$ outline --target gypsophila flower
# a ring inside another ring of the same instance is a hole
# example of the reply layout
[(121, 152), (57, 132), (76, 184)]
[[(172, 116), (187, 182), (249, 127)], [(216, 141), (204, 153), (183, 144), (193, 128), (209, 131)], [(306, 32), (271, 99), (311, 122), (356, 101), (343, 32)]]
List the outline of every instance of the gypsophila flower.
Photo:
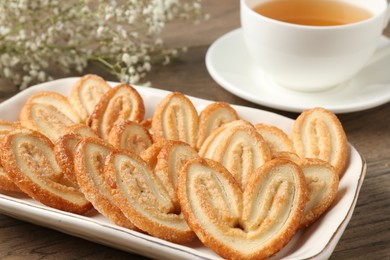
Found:
[(52, 79), (54, 74), (59, 75), (75, 71), (82, 72), (90, 62), (100, 63), (123, 83), (136, 83), (150, 71), (154, 63), (168, 64), (178, 54), (177, 50), (166, 49), (159, 35), (167, 23), (181, 19), (192, 19), (196, 22), (204, 18), (201, 9), (200, 0), (91, 0), (68, 1), (47, 0), (9, 0), (0, 2), (0, 77), (7, 78), (22, 89), (34, 83)]

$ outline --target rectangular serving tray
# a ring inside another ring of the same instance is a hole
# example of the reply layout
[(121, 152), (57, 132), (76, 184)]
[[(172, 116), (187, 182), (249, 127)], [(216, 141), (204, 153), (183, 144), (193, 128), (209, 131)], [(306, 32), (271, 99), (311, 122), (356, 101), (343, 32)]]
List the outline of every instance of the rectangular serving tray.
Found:
[[(65, 233), (129, 252), (135, 253), (153, 258), (176, 259), (220, 259), (220, 257), (197, 240), (185, 245), (176, 244), (141, 233), (117, 226), (95, 211), (89, 212), (88, 215), (83, 216), (62, 211), (48, 207), (24, 195), (11, 193), (0, 194), (0, 212), (15, 218), (57, 230)], [(335, 204), (317, 221), (309, 227), (298, 232), (287, 246), (271, 259), (324, 259), (329, 258), (342, 235), (353, 213), (366, 171), (366, 164), (363, 158), (353, 146), (349, 144), (350, 158), (348, 166), (340, 182), (339, 189)], [(14, 121), (18, 120), (18, 113), (28, 98), (34, 93), (42, 91), (54, 91), (68, 96), (71, 88), (78, 78), (65, 78), (37, 85), (24, 90), (0, 105), (0, 119)], [(275, 125), (289, 134), (294, 121), (289, 118), (273, 113), (257, 109), (240, 106), (233, 106), (241, 118), (254, 123), (261, 123)], [(152, 88), (136, 87), (144, 100), (146, 111), (146, 117), (150, 117), (159, 101), (170, 92)], [(189, 97), (199, 111), (212, 102), (194, 97)], [(118, 83), (108, 82), (113, 86)]]

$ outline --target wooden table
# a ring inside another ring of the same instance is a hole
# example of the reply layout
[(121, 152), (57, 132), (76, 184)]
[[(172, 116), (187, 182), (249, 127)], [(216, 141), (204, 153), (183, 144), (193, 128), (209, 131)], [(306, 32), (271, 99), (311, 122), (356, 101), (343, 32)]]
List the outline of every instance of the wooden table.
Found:
[[(384, 105), (364, 111), (339, 115), (349, 140), (366, 159), (368, 166), (366, 177), (352, 218), (349, 224), (330, 259), (390, 259), (390, 102)], [(251, 103), (234, 96), (220, 87), (209, 75), (205, 66), (205, 55), (210, 44), (220, 36), (231, 30), (240, 26), (239, 17), (239, 0), (226, 0), (224, 1), (204, 1), (203, 6), (205, 11), (211, 15), (211, 19), (195, 27), (190, 24), (172, 26), (166, 33), (166, 43), (171, 46), (188, 46), (189, 50), (171, 65), (159, 68), (155, 67), (147, 79), (156, 87), (174, 91), (180, 91), (188, 95), (258, 108), (279, 113), (292, 118), (296, 118), (297, 114), (283, 111), (279, 111)], [(0, 215), (0, 259), (7, 259), (141, 259), (145, 259), (140, 256), (133, 255), (42, 227), (20, 221), (4, 215)], [(386, 34), (390, 37), (390, 28), (386, 28)], [(95, 68), (89, 68), (89, 72), (96, 72)], [(102, 75), (109, 79), (115, 80), (106, 75)]]

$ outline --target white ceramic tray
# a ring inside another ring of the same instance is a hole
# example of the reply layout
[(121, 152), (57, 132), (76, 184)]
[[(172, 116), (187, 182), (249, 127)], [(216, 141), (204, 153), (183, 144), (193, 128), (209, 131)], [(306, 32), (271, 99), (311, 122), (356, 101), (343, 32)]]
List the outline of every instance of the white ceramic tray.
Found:
[[(0, 194), (0, 212), (9, 216), (40, 225), (126, 251), (157, 259), (219, 259), (220, 257), (197, 241), (183, 245), (174, 244), (151, 236), (116, 226), (96, 212), (92, 212), (86, 216), (82, 216), (50, 208), (22, 195), (8, 194)], [(297, 233), (289, 244), (273, 258), (278, 259), (324, 259), (330, 256), (351, 218), (366, 171), (366, 164), (355, 148), (350, 145), (350, 161), (347, 169), (341, 181), (335, 205), (313, 225), (306, 229)], [(58, 92), (65, 95), (69, 93), (71, 87), (78, 78), (66, 78), (38, 85), (30, 88), (18, 94), (0, 105), (0, 119), (11, 120), (17, 120), (20, 109), (30, 95), (37, 92), (47, 90)], [(245, 119), (254, 123), (261, 122), (278, 126), (289, 134), (293, 120), (273, 113), (241, 106), (234, 106), (241, 118)], [(146, 108), (147, 116), (151, 116), (156, 104), (170, 92), (149, 88), (137, 88), (144, 99)], [(196, 98), (191, 98), (197, 109), (201, 109), (211, 102)]]

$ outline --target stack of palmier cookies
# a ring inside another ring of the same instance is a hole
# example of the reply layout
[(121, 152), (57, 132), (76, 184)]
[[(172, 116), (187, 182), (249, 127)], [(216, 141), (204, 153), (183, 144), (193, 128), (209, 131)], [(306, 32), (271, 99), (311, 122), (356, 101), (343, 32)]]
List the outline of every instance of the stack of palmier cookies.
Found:
[(309, 226), (321, 216), (333, 203), (337, 193), (339, 181), (347, 167), (348, 151), (347, 138), (339, 121), (333, 113), (322, 108), (315, 108), (305, 111), (296, 119), (290, 136), (277, 127), (260, 122), (253, 124), (241, 119), (233, 107), (226, 103), (216, 101), (198, 112), (189, 98), (178, 92), (168, 94), (157, 106), (151, 118), (145, 118), (144, 100), (133, 86), (121, 84), (111, 88), (102, 78), (95, 75), (86, 75), (78, 80), (67, 97), (54, 92), (41, 92), (31, 96), (20, 111), (19, 122), (0, 121), (1, 156), (0, 175), (0, 190), (24, 193), (47, 206), (83, 215), (93, 208), (117, 225), (177, 243), (186, 243), (197, 237), (207, 246), (223, 257), (237, 259), (266, 258), (273, 255), (284, 247), (299, 229)]

